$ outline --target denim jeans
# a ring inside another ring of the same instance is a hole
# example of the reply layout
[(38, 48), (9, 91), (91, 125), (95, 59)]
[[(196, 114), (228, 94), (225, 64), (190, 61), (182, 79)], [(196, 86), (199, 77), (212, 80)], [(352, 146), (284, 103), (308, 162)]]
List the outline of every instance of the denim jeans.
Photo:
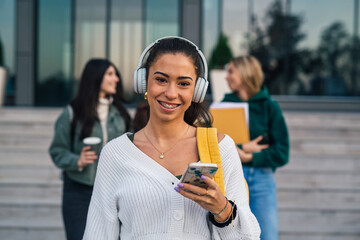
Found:
[(273, 173), (271, 168), (259, 168), (245, 167), (243, 166), (244, 175), (249, 187), (249, 196), (250, 206), (251, 210), (257, 219), (259, 223), (261, 230), (261, 240), (278, 240), (278, 217), (277, 204), (276, 189), (276, 185)]
[(93, 187), (76, 182), (71, 179), (64, 172), (63, 177), (63, 189), (62, 210), (63, 218), (67, 240), (81, 240), (83, 236), (86, 224), (87, 213), (91, 198), (92, 192)]

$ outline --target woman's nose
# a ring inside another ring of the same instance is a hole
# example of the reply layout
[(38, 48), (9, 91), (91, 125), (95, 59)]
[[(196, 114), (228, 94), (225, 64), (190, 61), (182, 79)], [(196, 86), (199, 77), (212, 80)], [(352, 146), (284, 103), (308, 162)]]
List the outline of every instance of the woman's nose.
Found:
[(176, 98), (177, 96), (177, 92), (176, 85), (171, 83), (169, 84), (168, 85), (165, 90), (165, 96), (170, 99)]

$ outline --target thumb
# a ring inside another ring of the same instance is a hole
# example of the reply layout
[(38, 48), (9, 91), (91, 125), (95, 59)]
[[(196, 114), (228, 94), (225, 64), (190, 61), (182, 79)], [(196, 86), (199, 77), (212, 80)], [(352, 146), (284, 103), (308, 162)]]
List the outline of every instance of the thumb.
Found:
[(253, 140), (253, 141), (257, 143), (261, 141), (263, 138), (263, 136), (259, 135), (261, 136), (259, 136)]

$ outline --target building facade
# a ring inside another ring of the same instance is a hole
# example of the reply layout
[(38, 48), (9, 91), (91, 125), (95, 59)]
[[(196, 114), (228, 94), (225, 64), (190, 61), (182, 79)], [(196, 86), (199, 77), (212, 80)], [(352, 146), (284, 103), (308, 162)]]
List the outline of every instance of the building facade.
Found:
[[(360, 89), (359, 5), (358, 0), (268, 0), (73, 0), (1, 0), (0, 5), (0, 44), (3, 63), (9, 73), (6, 88), (6, 105), (25, 106), (64, 106), (74, 95), (81, 72), (87, 60), (94, 57), (107, 58), (117, 66), (122, 75), (127, 98), (135, 102), (133, 91), (133, 72), (136, 68), (142, 49), (156, 39), (166, 35), (183, 36), (200, 46), (208, 61), (221, 33), (225, 35), (234, 56), (245, 54), (255, 55), (261, 62), (265, 72), (265, 82), (272, 95), (278, 95), (287, 100), (297, 97), (313, 101), (326, 98), (332, 101), (350, 101), (359, 103)], [(325, 6), (328, 10), (324, 13)]]

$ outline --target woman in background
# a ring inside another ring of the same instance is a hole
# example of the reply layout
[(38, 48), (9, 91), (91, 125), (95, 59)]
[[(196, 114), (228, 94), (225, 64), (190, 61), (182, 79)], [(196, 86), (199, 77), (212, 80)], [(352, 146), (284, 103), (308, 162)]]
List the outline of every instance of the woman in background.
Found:
[(86, 65), (82, 74), (77, 94), (76, 96), (64, 110), (57, 120), (55, 126), (55, 133), (49, 151), (52, 159), (56, 166), (63, 170), (63, 187), (62, 212), (67, 240), (77, 240), (82, 238), (85, 227), (87, 214), (93, 187), (98, 161), (98, 155), (93, 151), (89, 151), (91, 147), (83, 145), (83, 139), (87, 137), (97, 137), (101, 139), (101, 145), (103, 146), (110, 140), (119, 136), (130, 129), (130, 117), (126, 109), (123, 104), (122, 84), (120, 75), (114, 64), (105, 59), (91, 59)]
[(225, 95), (223, 102), (247, 102), (249, 107), (249, 129), (251, 141), (242, 145), (238, 145), (237, 149), (243, 166), (244, 175), (247, 181), (249, 189), (250, 207), (260, 224), (262, 240), (274, 240), (278, 239), (278, 220), (276, 190), (276, 185), (273, 174), (277, 168), (283, 166), (288, 162), (289, 154), (289, 140), (287, 128), (282, 112), (277, 102), (270, 98), (267, 89), (263, 84), (263, 72), (260, 64), (257, 59), (251, 56), (241, 56), (231, 60), (228, 67), (226, 79), (230, 88), (233, 92)]

